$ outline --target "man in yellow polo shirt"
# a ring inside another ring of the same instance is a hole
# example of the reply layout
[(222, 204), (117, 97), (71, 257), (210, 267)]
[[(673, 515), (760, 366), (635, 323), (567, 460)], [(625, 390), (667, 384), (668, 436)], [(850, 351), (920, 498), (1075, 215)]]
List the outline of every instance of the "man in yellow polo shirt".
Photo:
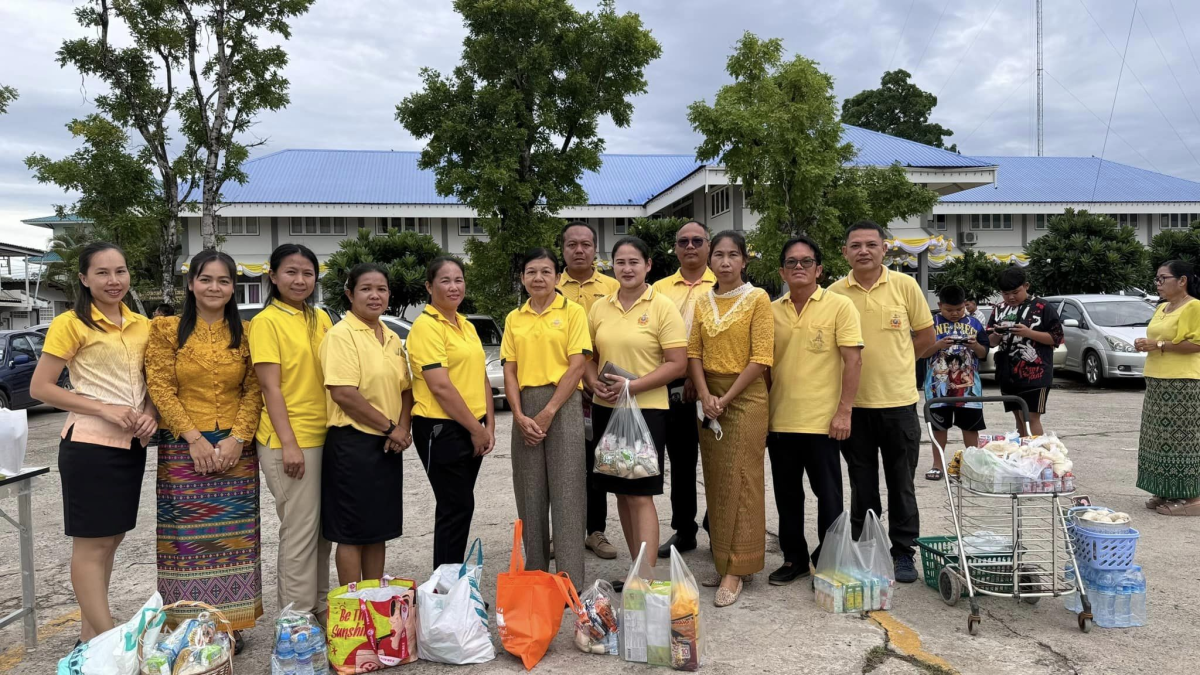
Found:
[[(670, 396), (668, 424), (671, 431), (667, 443), (668, 457), (671, 463), (670, 497), (672, 509), (671, 526), (675, 533), (659, 548), (659, 558), (669, 559), (671, 545), (683, 552), (696, 548), (697, 523), (697, 501), (696, 476), (699, 453), (695, 403), (697, 394), (689, 379), (685, 377), (671, 383), (668, 389)], [(709, 233), (704, 225), (693, 221), (683, 225), (676, 235), (675, 252), (681, 265), (677, 272), (656, 282), (652, 287), (673, 301), (683, 317), (686, 334), (690, 335), (695, 303), (706, 295), (716, 283), (716, 277), (707, 265), (709, 253)], [(707, 515), (704, 523), (707, 530)]]
[[(567, 224), (562, 231), (563, 247), (566, 269), (560, 276), (557, 289), (569, 300), (583, 306), (586, 315), (597, 300), (616, 292), (621, 286), (616, 279), (600, 273), (596, 268), (597, 238), (595, 230), (587, 223), (576, 221)], [(614, 559), (618, 553), (605, 535), (608, 499), (606, 491), (590, 489), (590, 480), (587, 492), (586, 525), (586, 547), (603, 559)], [(582, 397), (585, 419), (590, 424), (592, 400), (591, 392), (585, 386)], [(587, 448), (585, 444), (584, 452), (586, 465)]]
[[(823, 289), (817, 284), (823, 273), (822, 253), (817, 243), (803, 235), (788, 240), (780, 254), (780, 274), (790, 292), (772, 304), (775, 329), (774, 363), (768, 378), (770, 389), (770, 417), (768, 443), (775, 499), (779, 515), (779, 542), (785, 563), (768, 577), (771, 585), (785, 585), (810, 573), (810, 560), (815, 567), (827, 530), (843, 510), (843, 501), (840, 444), (850, 435), (852, 411), (858, 387), (862, 363), (862, 338), (858, 313), (850, 299)], [(819, 544), (810, 556), (804, 532), (804, 490), (801, 478), (806, 471), (817, 502)]]
[(882, 264), (887, 248), (885, 230), (873, 221), (862, 221), (850, 227), (842, 252), (852, 269), (849, 275), (833, 284), (828, 290), (849, 297), (859, 312), (864, 344), (862, 374), (852, 414), (850, 437), (843, 448), (850, 479), (853, 534), (858, 537), (868, 509), (882, 515), (878, 481), (880, 456), (888, 491), (888, 529), (897, 582), (911, 583), (918, 578), (913, 560), (915, 540), (919, 533), (919, 515), (913, 480), (919, 461), (920, 425), (915, 406), (919, 399), (914, 377), (916, 353), (923, 353), (935, 342), (932, 314), (923, 290), (911, 276), (886, 270)]

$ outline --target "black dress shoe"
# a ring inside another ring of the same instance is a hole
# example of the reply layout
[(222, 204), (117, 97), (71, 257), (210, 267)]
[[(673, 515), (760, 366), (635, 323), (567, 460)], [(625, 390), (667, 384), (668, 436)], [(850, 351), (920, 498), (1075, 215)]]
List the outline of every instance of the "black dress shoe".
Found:
[(613, 588), (615, 592), (620, 593), (623, 591), (624, 584), (624, 580), (612, 580), (610, 583)]
[(810, 571), (807, 565), (803, 565), (791, 563), (785, 563), (769, 575), (769, 584), (778, 586), (787, 585), (798, 579), (809, 575)]
[(672, 545), (681, 553), (693, 550), (697, 548), (697, 541), (695, 536), (688, 538), (681, 537), (679, 534), (674, 534), (663, 544), (658, 548), (658, 558), (663, 559), (669, 559)]

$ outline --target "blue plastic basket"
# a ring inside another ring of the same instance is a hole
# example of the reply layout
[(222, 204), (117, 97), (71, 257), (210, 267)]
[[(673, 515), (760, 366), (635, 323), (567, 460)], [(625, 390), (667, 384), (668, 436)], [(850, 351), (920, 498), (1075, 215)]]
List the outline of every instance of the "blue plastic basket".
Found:
[(1099, 571), (1114, 571), (1130, 569), (1134, 564), (1137, 543), (1141, 533), (1131, 527), (1126, 533), (1108, 533), (1071, 526), (1070, 531), (1075, 550), (1075, 556), (1079, 566), (1087, 566)]

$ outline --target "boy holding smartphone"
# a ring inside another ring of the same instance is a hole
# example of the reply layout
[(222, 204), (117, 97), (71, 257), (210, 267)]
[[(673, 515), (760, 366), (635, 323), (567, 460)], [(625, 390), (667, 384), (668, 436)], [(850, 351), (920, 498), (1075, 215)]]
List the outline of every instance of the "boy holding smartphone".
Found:
[[(938, 397), (982, 397), (982, 388), (978, 373), (980, 359), (986, 357), (988, 347), (978, 339), (984, 332), (984, 326), (967, 312), (965, 290), (959, 286), (951, 285), (939, 291), (939, 313), (934, 319), (935, 343), (921, 356), (927, 360), (924, 388), (926, 400)], [(930, 409), (936, 443), (933, 448), (933, 466), (924, 476), (929, 480), (943, 479), (942, 460), (938, 447), (946, 448), (949, 428), (955, 426), (961, 429), (965, 446), (978, 445), (979, 433), (985, 426), (981, 401), (952, 404), (937, 404)]]

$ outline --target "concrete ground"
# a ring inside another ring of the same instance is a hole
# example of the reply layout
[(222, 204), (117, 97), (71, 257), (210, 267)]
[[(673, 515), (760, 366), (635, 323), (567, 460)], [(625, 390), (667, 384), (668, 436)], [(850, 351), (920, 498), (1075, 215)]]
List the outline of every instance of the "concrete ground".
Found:
[[(1134, 488), (1142, 390), (1135, 386), (1090, 391), (1076, 380), (1065, 380), (1052, 393), (1046, 427), (1058, 433), (1070, 449), (1080, 490), (1098, 503), (1132, 514), (1142, 534), (1137, 557), (1149, 580), (1149, 626), (1135, 629), (1099, 629), (1085, 636), (1059, 600), (1043, 600), (1037, 607), (1001, 598), (984, 598), (980, 635), (966, 634), (967, 603), (947, 608), (935, 592), (920, 583), (899, 587), (893, 610), (864, 617), (825, 614), (815, 606), (807, 582), (772, 588), (765, 576), (782, 562), (775, 536), (777, 521), (768, 478), (767, 570), (755, 576), (736, 605), (725, 609), (712, 608), (713, 589), (702, 590), (708, 639), (706, 672), (912, 673), (917, 672), (1008, 673), (1193, 673), (1198, 651), (1195, 603), (1200, 604), (1200, 519), (1161, 517), (1142, 508), (1147, 495)], [(38, 486), (34, 500), (40, 645), (35, 652), (25, 653), (19, 624), (0, 630), (0, 672), (48, 674), (76, 640), (79, 624), (69, 581), (70, 542), (63, 534), (56, 448), (64, 415), (42, 407), (31, 412), (28, 464), (55, 468)], [(514, 515), (509, 456), (510, 415), (500, 415), (497, 450), (485, 461), (478, 485), (473, 535), (482, 537), (487, 554), (484, 593), (492, 601), (496, 574), (507, 567)], [(147, 466), (139, 523), (118, 552), (111, 594), (113, 612), (122, 622), (155, 591), (153, 462)], [(433, 498), (415, 452), (406, 454), (405, 535), (389, 545), (387, 569), (392, 575), (424, 580), (431, 560)], [(264, 599), (267, 614), (248, 635), (248, 649), (236, 662), (238, 673), (268, 673), (271, 623), (277, 611), (274, 591), (277, 526), (271, 495), (264, 488), (262, 496)], [(567, 620), (538, 671), (640, 672), (647, 669), (612, 657), (585, 656), (574, 649)], [(17, 535), (8, 527), (0, 535), (0, 616), (19, 606)], [(925, 534), (945, 533), (944, 485), (920, 478), (931, 460), (923, 460), (916, 480)], [(624, 552), (615, 562), (588, 557), (588, 577), (623, 578), (630, 561)], [(470, 669), (477, 673), (520, 672), (521, 663), (501, 651), (496, 661)], [(698, 578), (713, 571), (704, 538), (699, 549), (684, 556)], [(992, 430), (1008, 430), (1013, 422), (996, 404), (985, 411)], [(665, 495), (657, 500), (664, 539), (669, 536), (670, 502)], [(421, 662), (405, 667), (408, 673), (450, 672), (447, 666)], [(625, 549), (613, 502), (608, 533), (619, 549)], [(810, 541), (816, 541), (813, 516), (806, 524)], [(15, 514), (15, 498), (2, 503)]]

